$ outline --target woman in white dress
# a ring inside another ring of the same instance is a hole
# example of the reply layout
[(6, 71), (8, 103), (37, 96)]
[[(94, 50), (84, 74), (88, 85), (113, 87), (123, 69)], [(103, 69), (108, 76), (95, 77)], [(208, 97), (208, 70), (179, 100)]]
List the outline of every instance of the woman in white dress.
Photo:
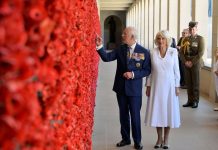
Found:
[[(214, 69), (215, 82), (216, 93), (218, 97), (218, 48), (216, 51), (216, 55), (215, 59), (216, 61), (214, 67), (214, 68), (213, 71)], [(214, 107), (214, 111), (218, 111), (218, 110), (217, 106), (215, 109)]]
[[(169, 149), (168, 140), (169, 135), (170, 131), (170, 128), (178, 128), (180, 125), (180, 113), (178, 97), (179, 93), (180, 79), (180, 74), (178, 60), (178, 54), (177, 49), (170, 47), (171, 43), (171, 38), (168, 31), (162, 30), (156, 34), (155, 41), (156, 48), (151, 51), (151, 61), (152, 69), (151, 74), (147, 80), (146, 85), (147, 86), (146, 91), (146, 95), (148, 96), (147, 107), (146, 111), (145, 124), (149, 126), (156, 127), (158, 138), (154, 148), (158, 148), (162, 147), (164, 149)], [(164, 134), (161, 133), (164, 132)]]

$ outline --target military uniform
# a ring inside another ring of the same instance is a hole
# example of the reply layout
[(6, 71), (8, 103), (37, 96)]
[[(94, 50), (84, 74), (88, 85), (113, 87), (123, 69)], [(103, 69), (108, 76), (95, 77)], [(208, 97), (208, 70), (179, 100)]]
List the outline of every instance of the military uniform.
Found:
[[(187, 107), (192, 106), (192, 108), (196, 108), (198, 107), (199, 99), (199, 73), (201, 65), (202, 59), (202, 57), (204, 53), (204, 41), (203, 37), (199, 35), (194, 35), (196, 36), (190, 36), (184, 39), (183, 43), (184, 43), (182, 47), (181, 46), (180, 56), (182, 63), (186, 64), (184, 63), (187, 61), (191, 61), (192, 63), (192, 67), (188, 67), (186, 65), (184, 69), (185, 73), (185, 81), (187, 85), (188, 101), (183, 107)], [(190, 22), (189, 25), (190, 28), (194, 27), (196, 22)]]

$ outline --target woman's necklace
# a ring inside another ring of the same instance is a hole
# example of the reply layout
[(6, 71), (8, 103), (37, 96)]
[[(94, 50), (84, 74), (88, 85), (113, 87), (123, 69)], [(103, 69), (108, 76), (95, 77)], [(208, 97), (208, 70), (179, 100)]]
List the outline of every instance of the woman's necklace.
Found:
[(160, 54), (162, 58), (164, 58), (166, 54), (166, 50), (167, 51), (165, 48), (160, 48)]

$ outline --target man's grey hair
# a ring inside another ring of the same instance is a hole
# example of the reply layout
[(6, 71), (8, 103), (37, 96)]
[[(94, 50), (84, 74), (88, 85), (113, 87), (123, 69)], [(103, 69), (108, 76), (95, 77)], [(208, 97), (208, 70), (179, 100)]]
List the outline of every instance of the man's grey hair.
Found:
[(189, 28), (185, 28), (184, 30), (183, 28), (183, 32), (188, 32), (189, 34)]
[(137, 31), (135, 27), (130, 26), (125, 28), (128, 29), (135, 40), (136, 40), (138, 35), (137, 36)]

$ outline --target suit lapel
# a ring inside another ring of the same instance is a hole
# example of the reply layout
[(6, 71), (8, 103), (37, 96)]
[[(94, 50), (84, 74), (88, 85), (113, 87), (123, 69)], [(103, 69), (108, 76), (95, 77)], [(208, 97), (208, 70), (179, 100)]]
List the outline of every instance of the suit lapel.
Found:
[(140, 53), (140, 48), (138, 44), (136, 42), (135, 50), (134, 48), (134, 53)]
[(127, 67), (127, 48), (128, 48), (126, 44), (125, 44), (122, 50), (122, 60), (123, 64)]

